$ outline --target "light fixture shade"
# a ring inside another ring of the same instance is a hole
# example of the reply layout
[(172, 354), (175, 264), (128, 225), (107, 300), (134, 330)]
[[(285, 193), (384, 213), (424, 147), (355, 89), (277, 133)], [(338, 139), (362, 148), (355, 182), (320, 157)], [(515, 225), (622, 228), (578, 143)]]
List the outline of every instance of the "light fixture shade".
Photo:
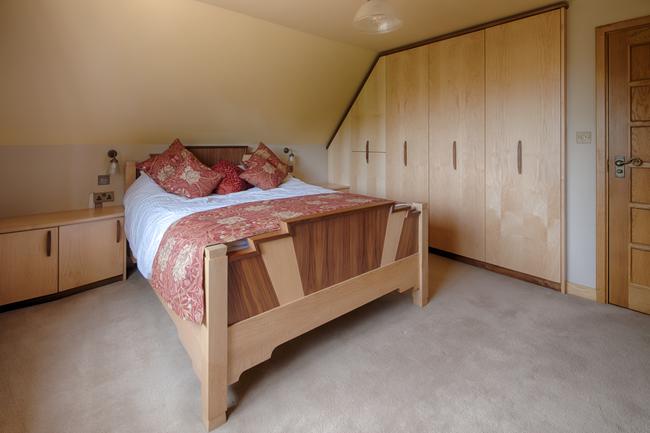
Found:
[(395, 30), (401, 27), (402, 23), (391, 5), (385, 0), (369, 0), (361, 6), (355, 15), (353, 22), (356, 28), (361, 31), (367, 33), (387, 33)]
[(109, 166), (108, 174), (112, 176), (116, 174), (118, 170), (119, 164), (117, 160), (115, 159), (113, 160), (111, 160)]

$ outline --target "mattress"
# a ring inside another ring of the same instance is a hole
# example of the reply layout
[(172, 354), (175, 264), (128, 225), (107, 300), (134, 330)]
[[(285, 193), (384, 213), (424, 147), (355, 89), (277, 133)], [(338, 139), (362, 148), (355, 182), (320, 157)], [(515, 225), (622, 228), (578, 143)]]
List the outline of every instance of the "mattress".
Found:
[[(177, 221), (184, 217), (198, 212), (241, 204), (266, 200), (323, 194), (335, 192), (328, 189), (306, 183), (292, 176), (277, 188), (266, 190), (255, 188), (240, 192), (224, 195), (212, 195), (205, 197), (193, 199), (189, 199), (166, 192), (143, 172), (127, 191), (124, 196), (125, 218), (125, 232), (132, 252), (137, 262), (137, 267), (145, 278), (151, 278), (154, 259), (163, 236), (169, 227)], [(229, 249), (235, 249), (248, 246), (241, 241), (228, 245)]]

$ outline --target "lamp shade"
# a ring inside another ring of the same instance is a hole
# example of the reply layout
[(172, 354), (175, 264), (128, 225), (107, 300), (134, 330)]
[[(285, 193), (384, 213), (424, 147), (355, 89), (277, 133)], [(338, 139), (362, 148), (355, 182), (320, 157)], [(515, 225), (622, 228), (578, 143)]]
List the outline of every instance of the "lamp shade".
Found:
[(392, 6), (385, 0), (369, 0), (361, 6), (355, 15), (353, 22), (356, 28), (361, 31), (367, 33), (387, 33), (395, 30), (402, 26), (402, 22), (395, 12)]

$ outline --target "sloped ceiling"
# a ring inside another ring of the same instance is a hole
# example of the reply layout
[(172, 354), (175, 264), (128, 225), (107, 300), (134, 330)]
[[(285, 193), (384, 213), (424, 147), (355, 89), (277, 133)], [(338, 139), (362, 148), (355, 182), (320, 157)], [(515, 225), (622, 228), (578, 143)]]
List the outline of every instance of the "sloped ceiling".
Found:
[(352, 19), (356, 11), (366, 0), (227, 0), (199, 0), (215, 5), (289, 27), (335, 40), (378, 51), (382, 51), (500, 18), (550, 4), (555, 0), (389, 0), (405, 23), (401, 28), (393, 33), (382, 35), (368, 35), (355, 31), (352, 25)]
[(188, 143), (209, 144), (251, 144), (261, 140), (274, 144), (324, 145), (375, 55), (369, 50), (326, 39), (194, 0), (0, 0), (0, 145), (104, 144), (109, 145), (154, 144), (168, 143), (178, 136)]

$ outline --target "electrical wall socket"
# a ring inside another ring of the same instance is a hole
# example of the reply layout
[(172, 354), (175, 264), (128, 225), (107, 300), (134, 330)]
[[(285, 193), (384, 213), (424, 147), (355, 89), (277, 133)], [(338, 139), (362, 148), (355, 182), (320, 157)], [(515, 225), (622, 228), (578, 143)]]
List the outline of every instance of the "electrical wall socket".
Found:
[(579, 131), (581, 132), (576, 132), (576, 143), (579, 144), (591, 144), (592, 142), (592, 135), (591, 131)]
[(96, 208), (97, 207), (101, 207), (104, 202), (110, 202), (114, 201), (114, 197), (115, 195), (113, 191), (109, 191), (107, 192), (94, 192), (93, 195), (93, 200)]

